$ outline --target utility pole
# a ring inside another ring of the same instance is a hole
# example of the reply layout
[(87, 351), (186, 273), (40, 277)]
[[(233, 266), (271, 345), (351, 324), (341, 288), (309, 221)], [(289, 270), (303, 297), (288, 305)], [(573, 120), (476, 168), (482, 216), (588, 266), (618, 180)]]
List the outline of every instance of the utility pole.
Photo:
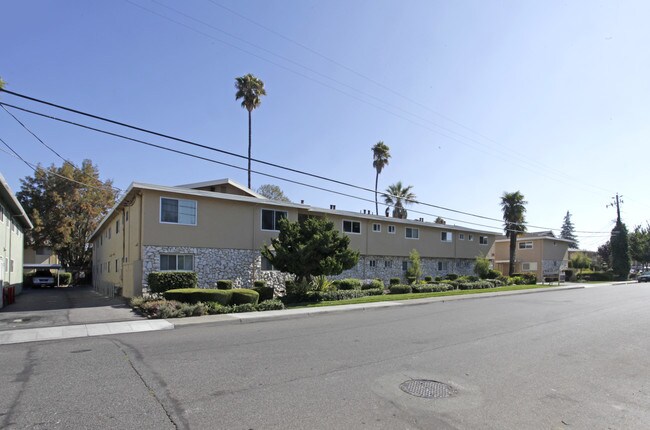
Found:
[(624, 203), (622, 199), (623, 196), (616, 193), (616, 197), (612, 197), (613, 202), (605, 206), (608, 207), (612, 207), (616, 206), (617, 214), (617, 223), (618, 225), (621, 221), (620, 210), (620, 204)]

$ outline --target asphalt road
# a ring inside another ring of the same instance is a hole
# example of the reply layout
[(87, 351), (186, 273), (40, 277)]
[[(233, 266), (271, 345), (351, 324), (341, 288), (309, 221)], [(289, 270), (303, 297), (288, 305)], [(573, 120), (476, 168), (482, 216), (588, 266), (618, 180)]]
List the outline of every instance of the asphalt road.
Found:
[[(0, 429), (18, 428), (271, 429), (646, 429), (650, 424), (650, 286), (633, 284), (494, 298), (481, 298), (368, 311), (327, 314), (315, 317), (244, 324), (188, 326), (167, 331), (50, 342), (0, 346)], [(402, 392), (398, 385), (413, 378), (430, 379), (450, 384), (457, 394), (445, 399), (422, 399)]]

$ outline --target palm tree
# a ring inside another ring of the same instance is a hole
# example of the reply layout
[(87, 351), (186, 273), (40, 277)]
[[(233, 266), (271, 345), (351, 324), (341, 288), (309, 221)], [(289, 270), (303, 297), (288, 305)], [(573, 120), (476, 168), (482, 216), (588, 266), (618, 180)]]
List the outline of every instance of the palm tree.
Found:
[(505, 192), (501, 198), (501, 204), (503, 212), (504, 228), (505, 234), (510, 240), (509, 272), (509, 276), (513, 275), (515, 271), (515, 262), (516, 242), (518, 234), (526, 231), (525, 220), (525, 214), (526, 210), (525, 206), (528, 202), (524, 201), (524, 196), (518, 191), (510, 193)]
[(393, 217), (405, 219), (407, 218), (407, 212), (403, 204), (409, 204), (414, 202), (416, 198), (415, 194), (411, 192), (413, 186), (404, 187), (400, 180), (398, 182), (390, 186), (385, 190), (384, 199), (385, 203), (390, 206), (393, 206)]
[(389, 147), (385, 145), (383, 141), (378, 141), (371, 149), (373, 152), (373, 166), (376, 170), (375, 192), (376, 214), (379, 215), (378, 208), (378, 177), (381, 172), (385, 166), (389, 164), (389, 159), (391, 156), (389, 152)]
[(266, 95), (263, 82), (253, 75), (249, 73), (241, 77), (236, 78), (235, 88), (237, 89), (236, 100), (243, 99), (240, 105), (248, 111), (248, 184), (248, 188), (251, 189), (251, 149), (252, 145), (251, 134), (251, 112), (258, 107), (261, 103), (260, 97)]

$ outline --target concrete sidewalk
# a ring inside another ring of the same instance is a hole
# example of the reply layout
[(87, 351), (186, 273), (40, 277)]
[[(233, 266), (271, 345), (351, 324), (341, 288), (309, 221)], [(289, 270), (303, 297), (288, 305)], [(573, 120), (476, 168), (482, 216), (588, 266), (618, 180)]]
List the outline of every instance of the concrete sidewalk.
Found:
[(626, 284), (618, 283), (590, 285), (578, 284), (523, 290), (436, 297), (406, 300), (307, 308), (300, 308), (274, 311), (256, 312), (233, 314), (211, 315), (174, 319), (170, 321), (164, 320), (148, 320), (113, 322), (97, 324), (74, 325), (16, 330), (0, 331), (0, 345), (6, 344), (105, 335), (157, 330), (163, 330), (198, 324), (237, 324), (273, 320), (282, 320), (309, 317), (325, 314), (355, 311), (362, 311), (399, 306), (414, 306), (440, 302), (475, 299), (482, 299), (506, 296), (552, 292), (580, 289), (597, 286), (608, 286)]

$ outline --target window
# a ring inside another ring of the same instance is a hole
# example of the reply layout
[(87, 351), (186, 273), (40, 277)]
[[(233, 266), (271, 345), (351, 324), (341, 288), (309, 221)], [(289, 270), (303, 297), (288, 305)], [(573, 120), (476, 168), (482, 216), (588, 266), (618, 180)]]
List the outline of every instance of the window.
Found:
[(196, 225), (197, 211), (197, 202), (193, 200), (174, 199), (166, 198), (161, 198), (160, 222), (165, 223), (173, 223), (187, 225)]
[(447, 271), (448, 269), (448, 262), (446, 261), (438, 261), (437, 266), (438, 264), (438, 271)]
[(0, 207), (0, 221), (1, 223), (4, 219), (4, 211), (2, 207)]
[(479, 236), (479, 241), (480, 245), (487, 245), (488, 243), (488, 237), (486, 236)]
[(381, 232), (381, 224), (375, 223), (373, 223), (372, 231), (375, 232)]
[(473, 241), (473, 234), (468, 234), (468, 241)]
[(415, 239), (419, 239), (419, 230), (418, 228), (414, 228), (406, 227), (405, 230), (405, 236), (406, 238)]
[(119, 220), (117, 220), (116, 222), (115, 231), (116, 229), (116, 234), (119, 234)]
[(288, 217), (288, 213), (285, 211), (279, 211), (266, 209), (262, 209), (262, 230), (279, 231), (279, 222), (280, 220)]
[(37, 247), (35, 250), (35, 254), (37, 255), (44, 256), (50, 255), (49, 250), (47, 247)]
[(528, 272), (537, 270), (537, 262), (526, 262), (522, 263), (522, 271)]
[(128, 223), (129, 217), (129, 211), (126, 211), (125, 214), (125, 221), (127, 221)]
[(274, 266), (271, 263), (266, 257), (262, 256), (261, 261), (261, 270), (264, 271), (273, 271), (275, 270)]
[(115, 272), (118, 272), (118, 259), (116, 259), (115, 262)]
[(409, 261), (407, 260), (403, 260), (402, 263), (402, 271), (406, 271), (408, 269)]
[(452, 242), (453, 234), (450, 232), (441, 232), (441, 241), (446, 242)]
[(377, 261), (375, 260), (369, 260), (369, 267), (373, 267), (373, 268), (377, 266)]
[(389, 225), (388, 228), (388, 233), (391, 234), (395, 234), (396, 230), (394, 225)]
[(384, 263), (384, 267), (387, 268), (391, 268), (392, 266), (392, 260), (385, 260)]
[(465, 239), (465, 235), (463, 233), (459, 233), (459, 240), (463, 240)]
[(191, 255), (179, 254), (160, 254), (160, 271), (194, 271), (194, 256), (190, 254)]
[(10, 260), (9, 271), (12, 272), (14, 271), (14, 260), (12, 259)]
[(531, 241), (527, 241), (529, 242), (519, 242), (519, 249), (532, 249), (533, 247), (533, 242)]
[(360, 231), (360, 222), (356, 221), (343, 220), (343, 231), (349, 233), (358, 234), (362, 233)]
[(110, 262), (108, 262), (106, 263), (107, 269), (107, 273), (110, 273)]
[(111, 227), (109, 227), (108, 230), (108, 239), (111, 239)]

